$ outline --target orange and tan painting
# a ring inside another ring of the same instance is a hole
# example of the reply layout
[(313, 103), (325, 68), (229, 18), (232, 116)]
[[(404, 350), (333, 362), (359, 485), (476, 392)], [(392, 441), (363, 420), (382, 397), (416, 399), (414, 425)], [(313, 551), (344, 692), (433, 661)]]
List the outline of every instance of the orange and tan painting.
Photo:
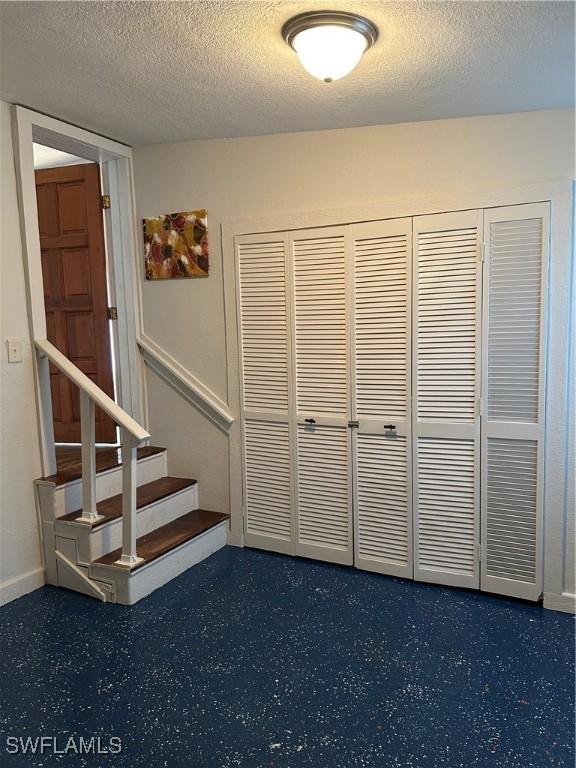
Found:
[(209, 251), (207, 231), (207, 210), (202, 210), (191, 211), (169, 214), (143, 219), (143, 228), (145, 255), (146, 280), (203, 277), (209, 274)]

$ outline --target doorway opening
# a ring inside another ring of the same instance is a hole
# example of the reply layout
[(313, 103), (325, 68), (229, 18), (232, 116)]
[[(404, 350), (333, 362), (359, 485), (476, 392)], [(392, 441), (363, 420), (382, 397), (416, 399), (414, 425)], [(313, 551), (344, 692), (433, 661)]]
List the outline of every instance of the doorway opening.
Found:
[[(71, 425), (67, 433), (55, 428), (58, 416), (52, 417), (60, 402), (53, 397), (51, 382), (53, 375), (48, 354), (43, 351), (42, 342), (58, 349), (59, 343), (48, 342), (48, 336), (57, 332), (49, 329), (50, 317), (49, 298), (72, 299), (79, 305), (70, 311), (63, 304), (57, 308), (63, 316), (67, 311), (92, 313), (93, 307), (80, 306), (93, 282), (88, 256), (82, 253), (77, 260), (69, 247), (73, 237), (79, 238), (82, 233), (73, 218), (74, 206), (79, 207), (78, 198), (87, 191), (73, 193), (72, 186), (80, 182), (70, 178), (49, 183), (68, 185), (62, 197), (64, 205), (52, 187), (45, 195), (48, 208), (50, 195), (59, 215), (64, 210), (65, 232), (58, 230), (52, 234), (69, 238), (65, 248), (56, 240), (41, 243), (39, 219), (42, 215), (37, 197), (36, 171), (47, 170), (36, 166), (34, 153), (56, 153), (53, 174), (65, 172), (71, 175), (81, 168), (85, 180), (93, 166), (99, 206), (96, 213), (84, 215), (100, 219), (101, 259), (105, 265), (101, 272), (100, 304), (105, 310), (115, 306), (118, 320), (108, 322), (104, 331), (92, 326), (85, 316), (72, 322), (68, 317), (66, 332), (74, 343), (68, 352), (61, 353), (72, 362), (71, 370), (78, 370), (94, 380), (96, 390), (112, 398), (120, 410), (140, 423), (145, 421), (145, 387), (143, 366), (138, 347), (141, 332), (139, 272), (135, 260), (139, 232), (135, 223), (135, 214), (131, 147), (20, 106), (12, 106), (17, 185), (20, 201), (20, 228), (23, 247), (30, 335), (34, 352), (32, 358), (35, 374), (36, 396), (43, 477), (56, 473), (56, 447), (63, 449), (62, 443), (78, 441)], [(55, 272), (60, 293), (44, 285), (43, 252), (53, 245), (58, 250), (66, 252), (67, 266), (62, 267), (62, 256), (55, 260), (57, 266), (45, 272)], [(108, 349), (108, 386), (102, 386), (95, 378), (100, 375), (95, 364), (89, 371), (87, 358), (94, 355), (91, 335), (94, 344), (103, 340)], [(102, 450), (115, 452), (117, 443), (115, 433), (106, 435), (99, 429), (95, 443), (106, 442)], [(101, 192), (110, 198), (111, 205), (103, 212), (100, 201)], [(74, 403), (70, 394), (67, 401), (68, 415), (74, 416)], [(62, 296), (62, 285), (66, 279), (68, 283)], [(68, 445), (66, 449), (78, 449), (78, 445)]]
[[(109, 264), (107, 256), (104, 209), (107, 199), (102, 195), (101, 164), (34, 142), (34, 164), (47, 338), (98, 386), (115, 401), (117, 390), (114, 336), (111, 326), (117, 314), (110, 300)], [(64, 446), (80, 445), (81, 439), (79, 390), (54, 366), (50, 366), (50, 382), (54, 436), (57, 452), (61, 452)], [(118, 430), (112, 419), (98, 408), (96, 414), (96, 439), (99, 444), (118, 445)]]

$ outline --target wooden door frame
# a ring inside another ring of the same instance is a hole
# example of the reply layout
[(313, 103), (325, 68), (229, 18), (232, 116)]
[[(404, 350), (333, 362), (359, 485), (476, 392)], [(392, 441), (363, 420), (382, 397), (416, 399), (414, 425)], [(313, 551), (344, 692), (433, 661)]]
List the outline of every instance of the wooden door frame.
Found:
[(141, 327), (141, 296), (134, 254), (138, 252), (132, 165), (132, 149), (128, 146), (23, 107), (12, 106), (14, 150), (30, 338), (34, 365), (39, 434), (43, 474), (47, 476), (54, 473), (56, 469), (48, 361), (35, 355), (34, 340), (47, 338), (36, 193), (33, 146), (35, 142), (99, 163), (102, 170), (102, 192), (111, 196), (113, 204), (106, 212), (106, 249), (110, 300), (118, 309), (118, 320), (114, 325), (114, 347), (118, 404), (140, 423), (146, 423), (144, 371), (137, 344), (138, 331)]

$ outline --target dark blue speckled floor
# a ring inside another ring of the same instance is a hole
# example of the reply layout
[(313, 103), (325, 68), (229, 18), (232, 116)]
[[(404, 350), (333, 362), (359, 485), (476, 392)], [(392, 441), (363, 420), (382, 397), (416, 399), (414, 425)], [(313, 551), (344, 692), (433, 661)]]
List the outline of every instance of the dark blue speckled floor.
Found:
[[(573, 736), (574, 704), (573, 679), (574, 623), (570, 616), (486, 595), (407, 582), (340, 567), (250, 550), (227, 548), (132, 608), (108, 605), (62, 590), (46, 587), (1, 609), (1, 665), (0, 766), (35, 766), (46, 765), (193, 768), (354, 768), (358, 767), (409, 768), (465, 767), (522, 768), (574, 765)], [(64, 738), (70, 736), (120, 736), (124, 751), (116, 756), (10, 756), (5, 753), (6, 735), (52, 735)]]

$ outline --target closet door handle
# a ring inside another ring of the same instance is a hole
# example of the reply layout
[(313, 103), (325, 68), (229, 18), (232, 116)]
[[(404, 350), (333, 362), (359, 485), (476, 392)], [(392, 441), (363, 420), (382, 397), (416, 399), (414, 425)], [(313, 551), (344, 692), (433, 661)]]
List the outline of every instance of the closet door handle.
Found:
[(316, 423), (316, 420), (313, 418), (305, 418), (304, 421), (305, 423), (314, 424)]
[(386, 424), (388, 425), (384, 425), (384, 429), (387, 430), (396, 430), (396, 425), (392, 424)]

